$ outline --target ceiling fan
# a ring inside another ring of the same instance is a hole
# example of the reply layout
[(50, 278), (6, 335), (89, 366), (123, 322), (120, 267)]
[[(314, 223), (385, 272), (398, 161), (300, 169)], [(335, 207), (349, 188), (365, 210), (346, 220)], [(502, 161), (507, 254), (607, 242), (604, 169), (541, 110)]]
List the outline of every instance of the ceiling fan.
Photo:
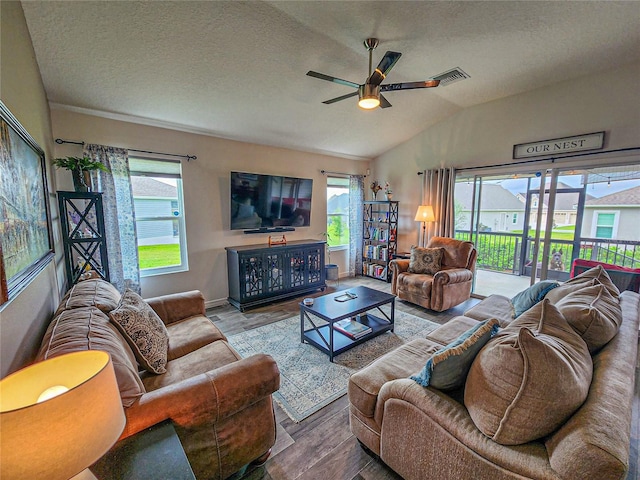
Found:
[(402, 54), (398, 52), (387, 51), (374, 71), (372, 71), (372, 55), (373, 51), (378, 45), (379, 41), (375, 38), (369, 38), (364, 41), (364, 45), (369, 53), (369, 75), (364, 84), (359, 84), (313, 71), (306, 72), (309, 76), (358, 89), (351, 93), (322, 102), (325, 104), (330, 104), (358, 95), (359, 99), (358, 105), (364, 109), (372, 109), (378, 107), (387, 108), (392, 106), (382, 94), (382, 92), (386, 92), (422, 88), (426, 88), (437, 87), (441, 81), (432, 79), (424, 81), (380, 85), (400, 58)]

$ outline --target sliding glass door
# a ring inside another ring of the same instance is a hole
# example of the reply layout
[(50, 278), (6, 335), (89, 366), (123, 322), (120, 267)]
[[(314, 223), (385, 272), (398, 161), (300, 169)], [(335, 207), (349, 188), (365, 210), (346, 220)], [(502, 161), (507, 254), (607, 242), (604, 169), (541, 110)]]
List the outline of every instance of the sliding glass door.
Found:
[(473, 293), (483, 296), (498, 293), (510, 297), (537, 281), (544, 279), (565, 280), (569, 278), (573, 261), (578, 258), (595, 260), (625, 266), (640, 267), (640, 165), (630, 166), (562, 169), (558, 168), (504, 175), (458, 175), (455, 193), (456, 238), (469, 239), (474, 242), (478, 250), (477, 273)]

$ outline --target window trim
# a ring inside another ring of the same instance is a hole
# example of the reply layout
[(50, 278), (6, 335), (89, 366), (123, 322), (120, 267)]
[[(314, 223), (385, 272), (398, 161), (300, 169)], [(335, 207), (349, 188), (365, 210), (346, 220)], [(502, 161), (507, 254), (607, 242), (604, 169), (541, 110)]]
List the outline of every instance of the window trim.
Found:
[(620, 213), (619, 210), (594, 210), (593, 214), (593, 218), (591, 228), (591, 236), (594, 238), (605, 238), (596, 236), (599, 225), (600, 226), (598, 222), (600, 214), (609, 215), (614, 214), (614, 219), (612, 227), (611, 225), (612, 232), (611, 237), (605, 239), (611, 240), (616, 239), (618, 230)]

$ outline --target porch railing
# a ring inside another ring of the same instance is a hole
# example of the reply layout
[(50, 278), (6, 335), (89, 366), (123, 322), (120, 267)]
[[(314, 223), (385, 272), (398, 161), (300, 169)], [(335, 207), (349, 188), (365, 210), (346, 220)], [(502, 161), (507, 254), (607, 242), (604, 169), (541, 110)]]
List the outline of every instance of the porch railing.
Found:
[[(640, 241), (634, 241), (594, 238), (579, 238), (574, 241), (570, 240), (551, 240), (550, 252), (563, 252), (555, 258), (558, 262), (548, 266), (550, 270), (570, 272), (573, 257), (633, 268), (640, 268)], [(478, 253), (477, 268), (505, 273), (520, 274), (529, 274), (524, 270), (531, 265), (531, 254), (534, 241), (531, 237), (525, 239), (524, 258), (521, 258), (523, 235), (499, 232), (478, 232), (475, 243)], [(471, 232), (463, 230), (456, 230), (455, 238), (462, 240), (468, 240)], [(579, 245), (579, 252), (574, 256), (574, 245)]]

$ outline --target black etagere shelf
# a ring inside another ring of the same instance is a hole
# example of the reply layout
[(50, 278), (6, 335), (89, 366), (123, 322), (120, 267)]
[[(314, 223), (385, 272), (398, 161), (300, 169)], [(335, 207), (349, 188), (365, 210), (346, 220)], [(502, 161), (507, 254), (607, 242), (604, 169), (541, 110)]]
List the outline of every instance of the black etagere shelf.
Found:
[(365, 201), (363, 205), (363, 275), (390, 282), (391, 274), (389, 270), (389, 263), (393, 258), (397, 248), (398, 201)]
[(91, 278), (100, 278), (110, 281), (108, 262), (103, 211), (102, 193), (87, 193), (58, 191), (58, 199), (65, 257), (65, 266), (69, 288), (82, 279)]

